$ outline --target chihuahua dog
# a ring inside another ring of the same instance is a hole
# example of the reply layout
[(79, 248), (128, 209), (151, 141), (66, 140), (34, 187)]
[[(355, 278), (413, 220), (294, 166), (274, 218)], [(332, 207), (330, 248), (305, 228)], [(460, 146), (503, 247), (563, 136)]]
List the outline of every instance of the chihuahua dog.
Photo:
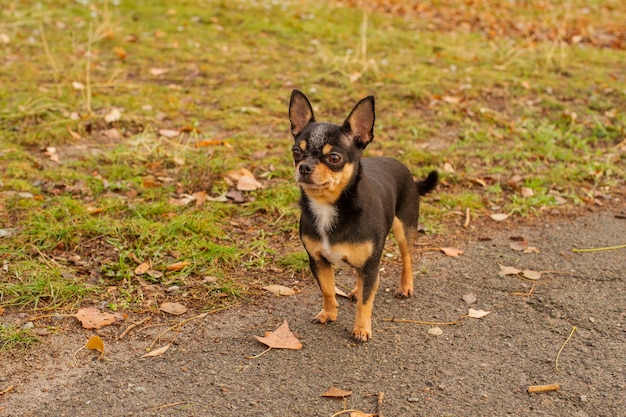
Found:
[(365, 342), (372, 338), (371, 321), (373, 302), (379, 283), (379, 266), (387, 234), (392, 230), (399, 247), (402, 261), (402, 274), (396, 296), (400, 298), (411, 297), (414, 289), (411, 252), (412, 242), (417, 232), (419, 209), (419, 197), (433, 190), (438, 183), (438, 174), (434, 170), (423, 180), (416, 182), (408, 168), (395, 159), (384, 157), (361, 158), (364, 149), (373, 139), (373, 129), (375, 120), (374, 97), (370, 95), (358, 102), (342, 125), (316, 122), (311, 104), (302, 92), (293, 90), (289, 106), (289, 115), (294, 143), (292, 150), (296, 180), (301, 189), (300, 237), (309, 257), (310, 268), (318, 283), (323, 295), (323, 309), (314, 317), (313, 322), (326, 323), (337, 319), (338, 304), (335, 297), (335, 283), (333, 266), (355, 268), (358, 274), (356, 286), (350, 295), (357, 300), (357, 310), (352, 335), (355, 340)]

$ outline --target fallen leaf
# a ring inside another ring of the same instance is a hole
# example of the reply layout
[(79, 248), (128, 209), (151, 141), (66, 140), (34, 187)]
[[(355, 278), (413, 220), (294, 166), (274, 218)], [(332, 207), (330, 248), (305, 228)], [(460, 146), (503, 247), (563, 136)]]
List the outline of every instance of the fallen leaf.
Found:
[(344, 398), (350, 396), (352, 393), (352, 391), (343, 390), (336, 387), (331, 387), (326, 391), (319, 396), (326, 397)]
[(520, 189), (522, 197), (530, 197), (534, 196), (534, 192), (533, 189), (527, 187), (523, 187)]
[(49, 156), (50, 160), (54, 162), (59, 163), (59, 157), (57, 151), (55, 147), (47, 147), (44, 153), (45, 155)]
[(165, 74), (169, 71), (168, 69), (160, 68), (151, 68), (150, 71), (151, 74), (155, 76), (157, 76)]
[(452, 257), (456, 257), (464, 253), (464, 251), (456, 248), (447, 247), (443, 247), (439, 249), (447, 256)]
[(151, 266), (151, 262), (149, 261), (145, 261), (136, 267), (134, 271), (135, 275), (142, 275), (147, 272), (150, 268)]
[(498, 273), (499, 277), (503, 277), (507, 275), (516, 275), (522, 272), (522, 271), (514, 267), (499, 265), (500, 269)]
[(182, 262), (177, 262), (169, 265), (165, 268), (169, 271), (179, 271), (190, 265), (190, 262), (186, 261), (180, 261)]
[(140, 358), (153, 357), (159, 356), (166, 352), (170, 347), (172, 345), (168, 344), (160, 348), (147, 353), (141, 356)]
[(119, 59), (124, 60), (127, 56), (127, 51), (123, 48), (118, 46), (113, 48), (113, 52), (117, 55)]
[(259, 189), (264, 188), (264, 186), (256, 180), (252, 172), (245, 168), (242, 168), (238, 170), (231, 170), (224, 174), (224, 178), (229, 185), (233, 185), (236, 184), (236, 189), (240, 191), (253, 191)]
[(342, 297), (346, 298), (350, 298), (348, 297), (350, 296), (343, 291), (336, 287), (335, 288), (335, 294)]
[(266, 286), (262, 287), (263, 289), (272, 293), (276, 295), (277, 296), (290, 296), (296, 294), (296, 291), (291, 288), (285, 286), (279, 285), (268, 285), (270, 286)]
[(179, 130), (163, 129), (159, 129), (158, 131), (159, 135), (170, 139), (173, 138), (177, 137), (180, 133), (180, 131)]
[(301, 342), (293, 335), (288, 326), (287, 320), (284, 320), (283, 324), (277, 328), (274, 332), (266, 332), (265, 337), (254, 336), (258, 341), (272, 348), (279, 349), (279, 348), (286, 349), (291, 349), (298, 350), (302, 348)]
[(86, 345), (86, 348), (99, 351), (101, 354), (99, 358), (97, 359), (101, 359), (104, 356), (105, 352), (105, 346), (103, 340), (97, 335), (93, 335), (88, 341)]
[(506, 220), (509, 216), (508, 214), (502, 213), (496, 213), (489, 216), (495, 221), (500, 222)]
[(121, 116), (120, 110), (114, 107), (111, 110), (104, 118), (107, 123), (111, 123), (120, 120)]
[(75, 316), (81, 323), (85, 329), (99, 329), (105, 326), (109, 325), (120, 319), (124, 317), (118, 314), (106, 313), (94, 308), (82, 308), (78, 310)]
[(523, 250), (523, 253), (541, 253), (540, 249), (536, 247), (532, 246), (529, 246)]
[(161, 304), (159, 308), (160, 310), (169, 314), (175, 315), (179, 315), (184, 314), (187, 310), (187, 308), (183, 305), (179, 303), (171, 302), (166, 302)]
[(3, 315), (4, 313), (4, 308), (0, 306), (0, 315)]
[(115, 128), (110, 128), (112, 129), (106, 129), (101, 131), (102, 134), (106, 137), (113, 140), (120, 140), (122, 137), (121, 133)]
[(477, 300), (476, 294), (472, 292), (464, 295), (463, 295), (462, 299), (469, 305), (475, 303)]
[(377, 415), (375, 414), (367, 413), (357, 410), (352, 412), (348, 415), (351, 417), (374, 417)]
[(490, 311), (478, 310), (477, 310), (470, 308), (469, 310), (468, 317), (472, 318), (476, 318), (479, 319), (484, 317), (489, 314), (490, 314)]
[(525, 239), (521, 239), (523, 240), (515, 241), (511, 242), (509, 246), (510, 246), (511, 249), (517, 251), (521, 251), (525, 250), (528, 246), (528, 241)]
[(461, 97), (451, 96), (443, 96), (442, 99), (445, 102), (451, 104), (457, 104), (461, 102)]
[(439, 327), (433, 327), (428, 329), (428, 334), (436, 336), (438, 336), (443, 334), (443, 330)]
[(537, 280), (541, 278), (541, 272), (532, 270), (524, 270), (522, 273), (523, 276), (528, 279), (533, 280)]
[(83, 90), (85, 89), (85, 85), (79, 82), (75, 81), (73, 81), (72, 84), (73, 88), (77, 90)]

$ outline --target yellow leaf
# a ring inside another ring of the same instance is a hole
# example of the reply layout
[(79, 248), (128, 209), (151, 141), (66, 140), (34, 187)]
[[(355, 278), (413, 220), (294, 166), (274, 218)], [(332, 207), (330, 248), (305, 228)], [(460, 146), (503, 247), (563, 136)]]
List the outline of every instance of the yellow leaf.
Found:
[(101, 354), (99, 358), (100, 359), (104, 356), (105, 352), (105, 346), (103, 341), (99, 336), (95, 335), (88, 340), (88, 341), (86, 345), (86, 348), (99, 351)]

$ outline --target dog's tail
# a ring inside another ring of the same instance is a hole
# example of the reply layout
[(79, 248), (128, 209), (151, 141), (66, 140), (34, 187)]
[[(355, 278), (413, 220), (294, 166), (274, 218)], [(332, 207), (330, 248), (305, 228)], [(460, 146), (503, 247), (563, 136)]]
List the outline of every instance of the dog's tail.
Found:
[(417, 187), (419, 195), (424, 195), (432, 191), (436, 186), (439, 180), (439, 176), (437, 171), (431, 171), (425, 179), (416, 182)]

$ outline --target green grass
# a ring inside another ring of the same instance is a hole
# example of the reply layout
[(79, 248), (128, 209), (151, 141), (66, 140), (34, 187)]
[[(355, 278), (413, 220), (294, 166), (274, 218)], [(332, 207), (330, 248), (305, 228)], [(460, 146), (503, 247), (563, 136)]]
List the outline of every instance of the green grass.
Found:
[[(292, 88), (302, 89), (312, 100), (318, 119), (341, 122), (357, 100), (370, 93), (377, 96), (375, 140), (365, 154), (397, 156), (420, 178), (433, 169), (442, 170), (445, 183), (424, 205), (422, 216), (429, 230), (444, 233), (443, 222), (468, 208), (479, 216), (496, 204), (512, 215), (539, 216), (545, 207), (573, 207), (592, 200), (597, 192), (608, 194), (625, 182), (626, 79), (623, 51), (599, 46), (585, 38), (578, 44), (564, 43), (564, 38), (530, 38), (515, 32), (489, 37), (484, 27), (462, 30), (438, 20), (428, 27), (416, 15), (394, 16), (383, 12), (382, 1), (372, 3), (363, 37), (364, 12), (347, 1), (339, 3), (246, 1), (115, 2), (103, 0), (88, 3), (48, 1), (45, 8), (32, 1), (12, 2), (0, 12), (0, 34), (5, 34), (0, 65), (0, 228), (12, 233), (0, 239), (0, 258), (7, 269), (0, 281), (0, 304), (32, 309), (52, 309), (104, 302), (114, 310), (142, 308), (147, 300), (141, 285), (156, 284), (159, 300), (169, 296), (163, 290), (177, 284), (196, 307), (209, 311), (249, 299), (262, 284), (286, 282), (307, 269), (307, 258), (297, 238), (298, 189), (294, 187), (286, 106)], [(531, 3), (491, 2), (470, 12), (519, 17), (547, 30), (562, 20), (569, 28), (576, 20), (559, 9), (537, 14)], [(248, 168), (266, 188), (244, 193), (243, 204), (223, 199), (234, 188), (223, 179), (228, 170)], [(427, 1), (429, 7), (448, 14), (453, 23), (460, 17), (453, 5)], [(605, 24), (599, 6), (606, 2), (593, 2), (588, 15), (597, 28)], [(515, 176), (535, 194), (526, 198), (508, 182)], [(150, 260), (154, 274), (136, 276), (135, 267)], [(187, 198), (204, 193), (209, 198), (200, 205)], [(183, 270), (168, 271), (169, 264), (190, 262)], [(177, 137), (159, 134), (160, 129), (184, 131)], [(121, 114), (119, 120), (105, 120), (115, 107)], [(50, 160), (54, 146), (59, 162)]]
[(19, 349), (26, 349), (40, 341), (32, 332), (31, 329), (26, 329), (20, 328), (14, 325), (6, 324), (0, 324), (0, 350)]

